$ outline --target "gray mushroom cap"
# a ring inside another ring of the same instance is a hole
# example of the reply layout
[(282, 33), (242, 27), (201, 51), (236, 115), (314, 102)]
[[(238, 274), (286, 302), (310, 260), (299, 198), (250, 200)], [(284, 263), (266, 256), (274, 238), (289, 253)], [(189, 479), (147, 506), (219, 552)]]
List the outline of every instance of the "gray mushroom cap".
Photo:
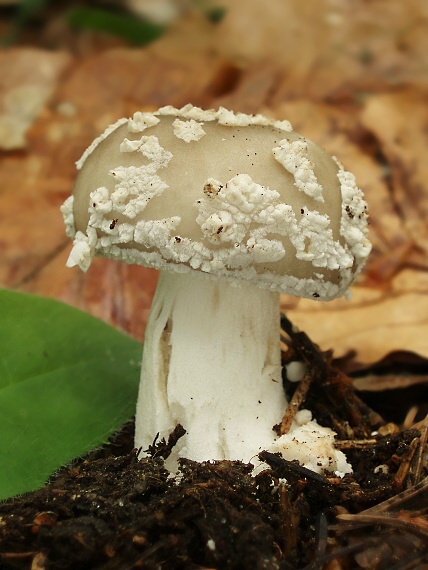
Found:
[(77, 164), (79, 170), (72, 197), (62, 206), (68, 234), (74, 238), (74, 246), (67, 264), (87, 269), (94, 254), (157, 268), (181, 272), (197, 271), (211, 277), (236, 281), (247, 280), (260, 287), (300, 296), (326, 300), (344, 294), (366, 260), (371, 247), (367, 237), (367, 206), (353, 176), (319, 147), (293, 131), (288, 122), (270, 120), (260, 115), (237, 114), (222, 108), (217, 111), (205, 111), (189, 105), (179, 110), (168, 106), (153, 113), (136, 113), (132, 119), (122, 119), (110, 127), (91, 145)]

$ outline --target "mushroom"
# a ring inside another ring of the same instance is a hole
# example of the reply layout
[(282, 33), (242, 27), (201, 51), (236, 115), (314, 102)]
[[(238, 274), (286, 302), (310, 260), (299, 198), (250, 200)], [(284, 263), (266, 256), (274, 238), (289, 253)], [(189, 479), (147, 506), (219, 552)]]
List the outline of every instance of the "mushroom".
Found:
[(344, 295), (371, 251), (367, 235), (367, 206), (353, 176), (315, 144), (293, 131), (289, 123), (220, 109), (207, 111), (188, 105), (180, 109), (167, 106), (153, 113), (136, 112), (132, 118), (119, 120), (94, 141), (77, 163), (78, 175), (72, 195), (62, 207), (68, 235), (75, 239), (67, 264), (87, 270), (95, 255), (156, 268), (161, 271), (146, 330), (136, 420), (136, 447), (146, 450), (158, 434), (164, 438), (180, 423), (187, 431), (177, 444), (170, 465), (180, 456), (196, 460), (228, 459), (248, 461), (277, 440), (272, 427), (280, 422), (287, 405), (282, 383), (279, 337), (280, 317), (280, 292), (323, 301)]

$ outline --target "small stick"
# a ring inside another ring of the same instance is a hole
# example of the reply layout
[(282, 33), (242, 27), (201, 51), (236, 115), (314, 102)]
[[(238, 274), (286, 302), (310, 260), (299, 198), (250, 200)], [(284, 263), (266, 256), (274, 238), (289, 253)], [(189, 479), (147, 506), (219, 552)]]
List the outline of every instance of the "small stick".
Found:
[(421, 434), (419, 447), (417, 452), (415, 464), (415, 470), (414, 475), (415, 483), (419, 483), (421, 479), (422, 475), (423, 464), (425, 448), (427, 444), (428, 438), (428, 414), (420, 423), (418, 429), (420, 429)]
[(404, 481), (409, 471), (411, 463), (417, 448), (420, 443), (420, 438), (415, 438), (410, 442), (409, 448), (407, 452), (401, 461), (399, 468), (396, 473), (394, 477), (393, 483), (397, 489), (401, 489)]
[(405, 530), (423, 537), (428, 537), (428, 530), (425, 519), (406, 517), (399, 513), (397, 514), (382, 515), (374, 514), (367, 514), (363, 513), (353, 514), (349, 514), (349, 513), (337, 515), (338, 520), (353, 524), (354, 523), (358, 524), (362, 523), (374, 525), (385, 525)]
[(334, 440), (334, 447), (339, 450), (346, 449), (364, 449), (375, 445), (379, 443), (377, 439), (356, 439), (352, 440)]
[(296, 414), (299, 410), (306, 397), (311, 383), (313, 379), (313, 374), (306, 372), (302, 379), (299, 382), (299, 384), (294, 393), (288, 405), (279, 427), (279, 435), (284, 435), (288, 433)]
[(412, 406), (408, 412), (407, 413), (405, 418), (403, 422), (403, 429), (410, 429), (413, 425), (415, 423), (415, 419), (419, 411), (419, 407), (417, 406)]
[(404, 508), (404, 504), (408, 501), (415, 501), (417, 497), (423, 497), (428, 490), (428, 477), (426, 477), (416, 485), (397, 494), (384, 501), (364, 510), (359, 514), (371, 514), (385, 512), (395, 509)]

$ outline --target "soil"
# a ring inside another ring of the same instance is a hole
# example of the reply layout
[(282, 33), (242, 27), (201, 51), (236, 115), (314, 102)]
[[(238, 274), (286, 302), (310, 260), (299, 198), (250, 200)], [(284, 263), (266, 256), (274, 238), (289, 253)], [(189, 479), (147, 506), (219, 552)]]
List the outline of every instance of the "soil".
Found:
[[(333, 365), (330, 353), (321, 353), (304, 333), (296, 332), (284, 316), (283, 322), (284, 363), (297, 357), (305, 361), (309, 367), (303, 383), (290, 383), (284, 374), (284, 386), (292, 400), (311, 410), (320, 423), (332, 427), (338, 434), (337, 446), (345, 452), (355, 472), (340, 479), (331, 472), (320, 475), (268, 452), (260, 454), (268, 468), (256, 476), (251, 475), (252, 466), (224, 460), (205, 464), (182, 459), (179, 473), (173, 477), (164, 467), (164, 460), (184, 430), (179, 425), (168, 441), (155, 442), (147, 458), (139, 460), (133, 446), (133, 422), (129, 423), (106, 445), (57, 472), (43, 489), (3, 502), (0, 506), (0, 569), (103, 569), (108, 570), (143, 569), (258, 569), (351, 570), (355, 568), (397, 570), (428, 568), (428, 464), (424, 451), (428, 426), (403, 430), (385, 420), (365, 404), (353, 387), (351, 379)], [(278, 431), (291, 422), (290, 406)]]

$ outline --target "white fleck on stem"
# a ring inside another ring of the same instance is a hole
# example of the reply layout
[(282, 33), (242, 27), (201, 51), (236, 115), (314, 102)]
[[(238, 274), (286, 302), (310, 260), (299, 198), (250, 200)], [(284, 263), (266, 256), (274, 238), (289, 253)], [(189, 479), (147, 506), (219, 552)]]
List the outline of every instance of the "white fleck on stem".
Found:
[(286, 404), (281, 378), (279, 331), (279, 294), (246, 284), (238, 288), (218, 280), (207, 280), (189, 273), (179, 274), (165, 271), (161, 273), (147, 326), (136, 419), (136, 447), (146, 449), (153, 441), (157, 433), (166, 438), (179, 422), (188, 431), (174, 449), (175, 456), (169, 459), (169, 467), (174, 468), (176, 459), (180, 456), (199, 461), (214, 459), (227, 459), (248, 461), (263, 449), (267, 449), (276, 437), (271, 428), (281, 420)]

